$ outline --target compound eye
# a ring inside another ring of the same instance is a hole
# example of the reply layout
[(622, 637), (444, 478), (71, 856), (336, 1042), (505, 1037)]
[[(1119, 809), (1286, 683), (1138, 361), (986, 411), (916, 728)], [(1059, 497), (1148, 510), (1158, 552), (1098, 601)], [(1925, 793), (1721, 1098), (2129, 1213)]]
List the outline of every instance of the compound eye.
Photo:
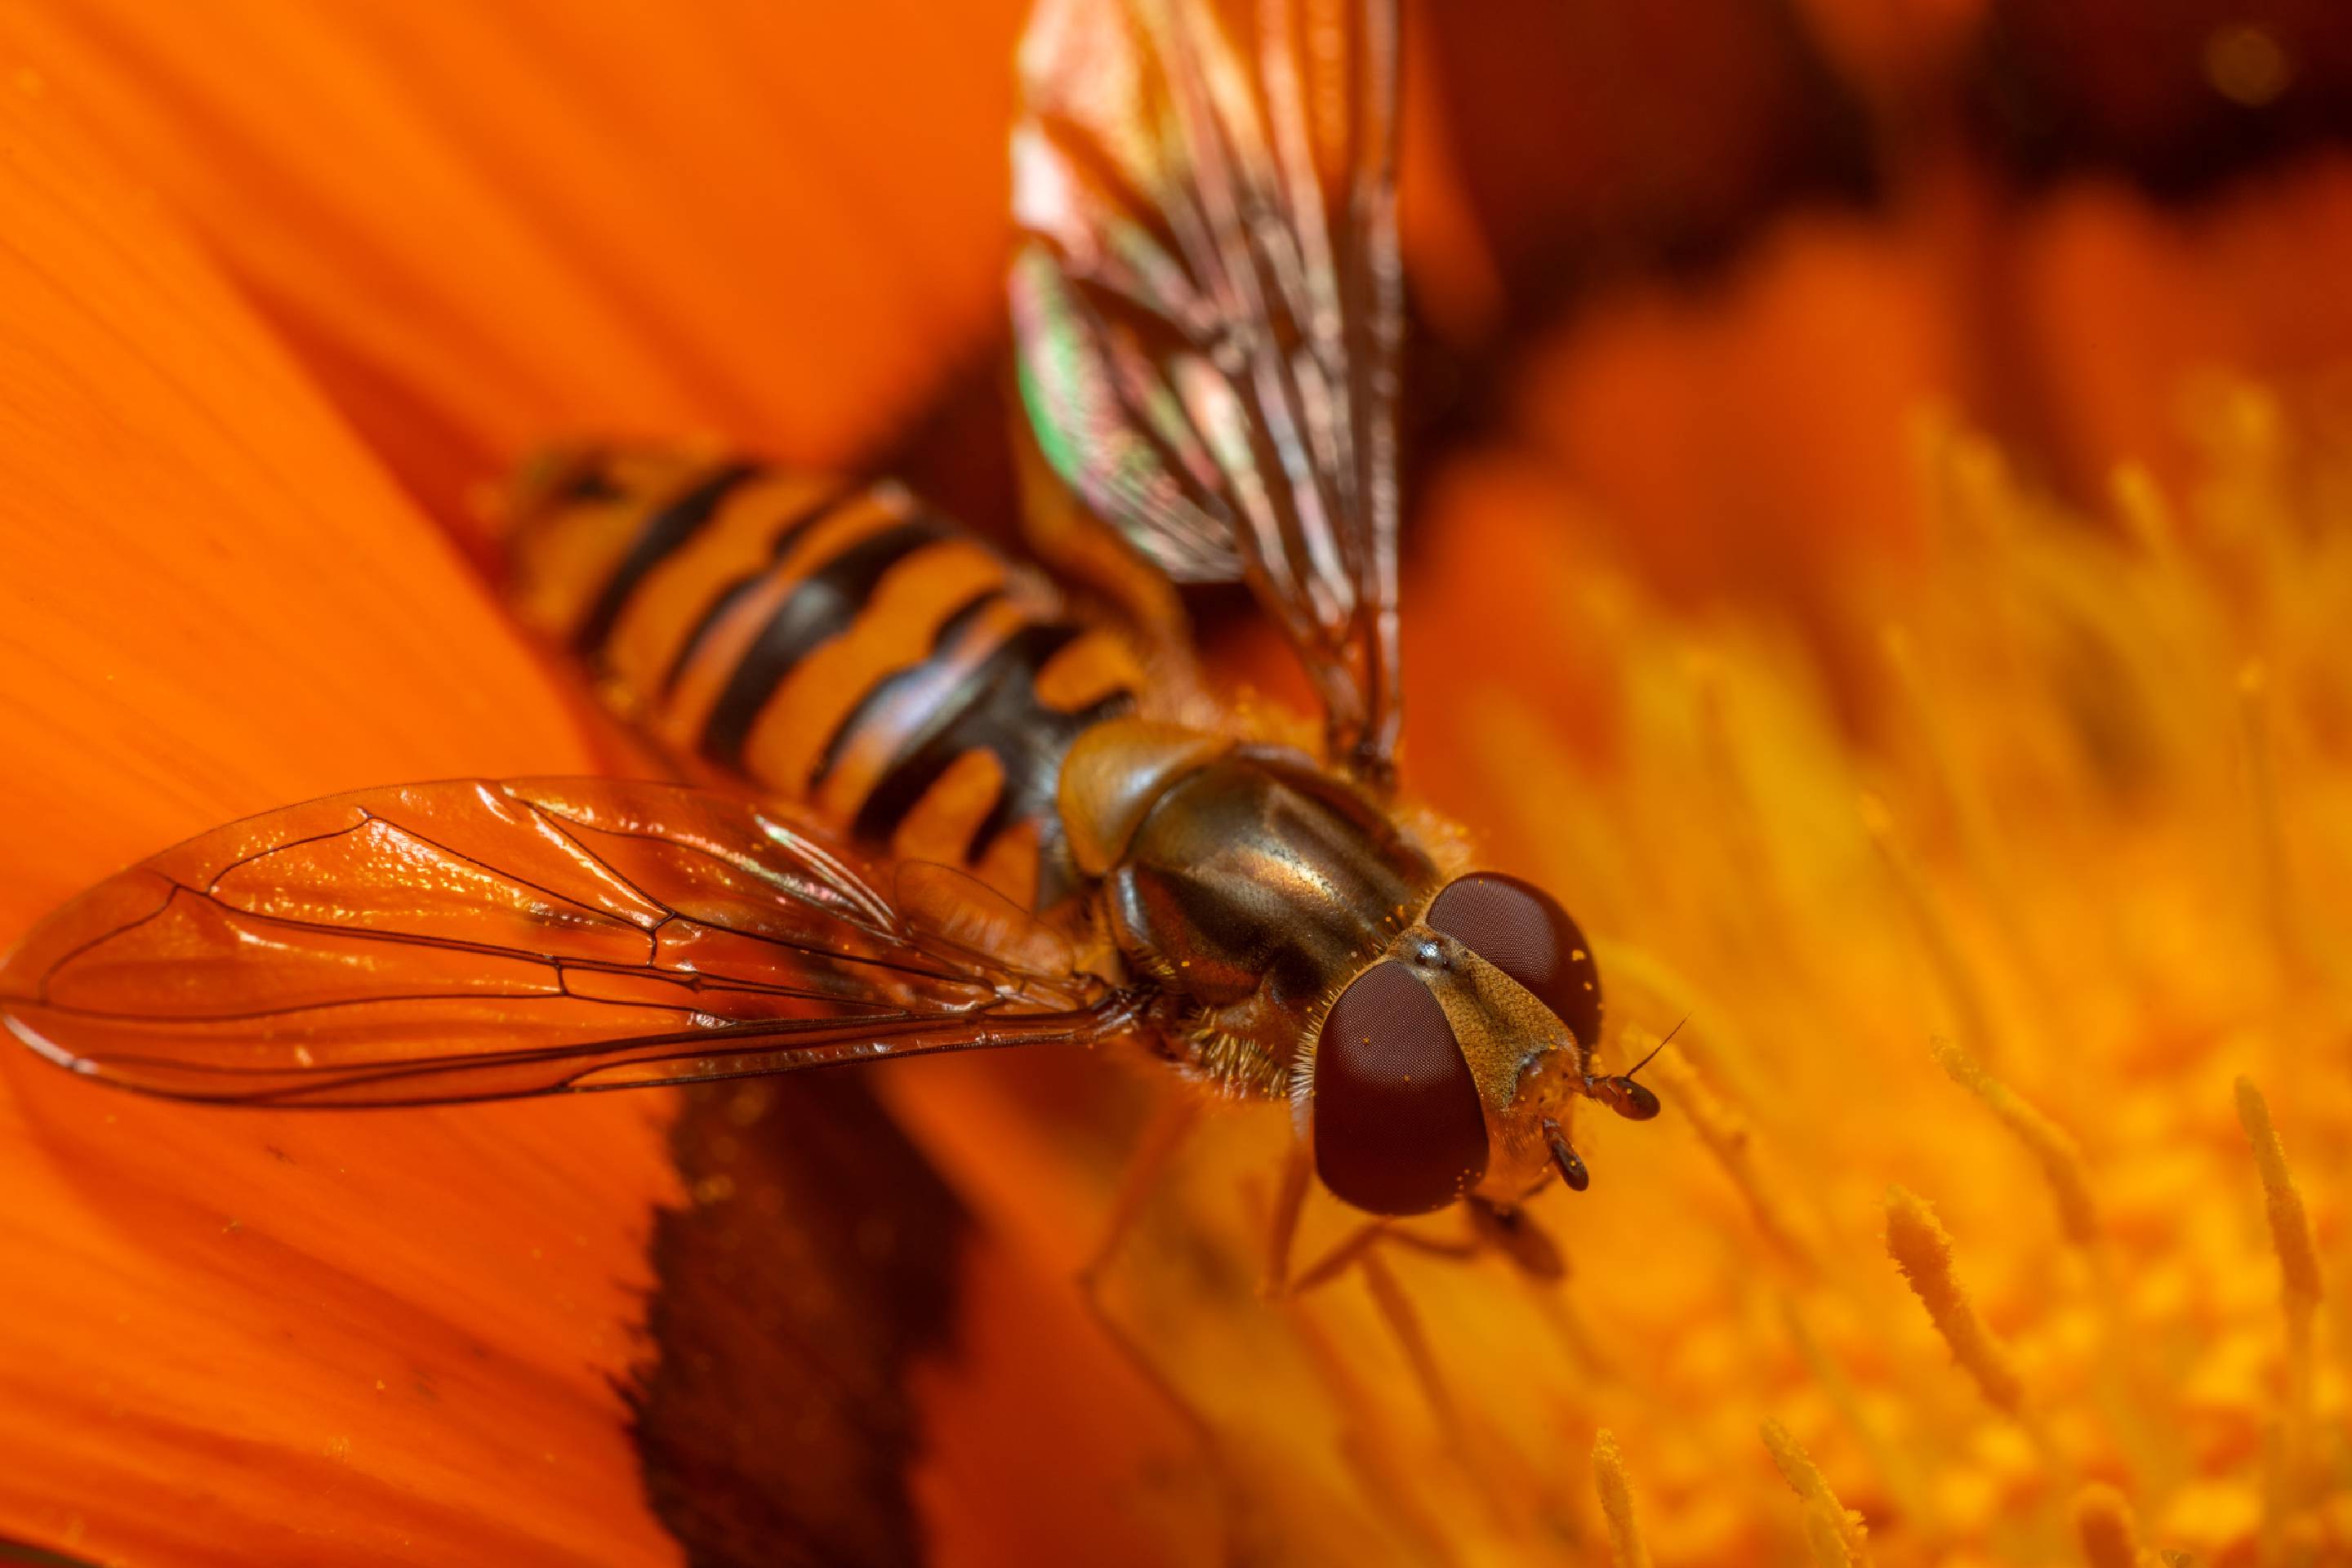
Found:
[(1587, 1051), (1597, 1047), (1602, 1017), (1602, 1000), (1597, 968), (1582, 931), (1553, 899), (1528, 882), (1497, 873), (1475, 873), (1457, 879), (1438, 894), (1426, 917), (1428, 926), (1454, 939), (1517, 981), (1559, 1017)]
[(1473, 1187), (1485, 1173), (1489, 1150), (1479, 1093), (1440, 1004), (1405, 963), (1383, 960), (1352, 982), (1335, 1003), (1321, 1029), (1315, 1064), (1313, 1140), (1318, 1174), (1337, 1197), (1375, 1215), (1398, 1215), (1423, 1213), (1450, 1205)]

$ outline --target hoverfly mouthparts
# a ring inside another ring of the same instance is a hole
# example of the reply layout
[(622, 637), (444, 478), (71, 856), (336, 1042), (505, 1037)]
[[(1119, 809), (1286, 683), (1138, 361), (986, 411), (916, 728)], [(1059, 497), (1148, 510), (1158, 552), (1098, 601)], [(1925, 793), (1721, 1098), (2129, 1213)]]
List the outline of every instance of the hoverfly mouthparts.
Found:
[(1580, 1193), (1588, 1188), (1590, 1181), (1589, 1172), (1581, 1159), (1569, 1143), (1564, 1131), (1558, 1122), (1548, 1119), (1541, 1124), (1552, 1161), (1566, 1184), (1572, 1190)]

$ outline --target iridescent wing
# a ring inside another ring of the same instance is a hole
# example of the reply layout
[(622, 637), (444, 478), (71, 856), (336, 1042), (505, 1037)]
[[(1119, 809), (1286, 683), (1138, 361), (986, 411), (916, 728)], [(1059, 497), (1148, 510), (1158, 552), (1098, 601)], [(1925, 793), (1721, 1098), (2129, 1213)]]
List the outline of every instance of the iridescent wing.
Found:
[(1170, 576), (1181, 582), (1247, 581), (1299, 652), (1325, 707), (1331, 755), (1376, 785), (1390, 781), (1398, 727), (1396, 404), (1402, 293), (1394, 228), (1398, 26), (1392, 0), (1243, 0), (1237, 19), (1203, 0), (1041, 0), (1021, 49), (1022, 115), (1012, 141), (1015, 218), (1024, 234), (1011, 280), (1024, 398), (1044, 454), (1069, 485)]
[(667, 784), (571, 779), (502, 783), (458, 781), (367, 790), (294, 806), (215, 830), (110, 879), (49, 916), (0, 967), (0, 1023), (39, 1054), (97, 1080), (178, 1099), (278, 1106), (418, 1104), (710, 1079), (886, 1057), (1100, 1037), (1129, 1021), (1133, 999), (1078, 969), (1067, 940), (973, 880), (943, 866), (865, 858), (777, 808)]

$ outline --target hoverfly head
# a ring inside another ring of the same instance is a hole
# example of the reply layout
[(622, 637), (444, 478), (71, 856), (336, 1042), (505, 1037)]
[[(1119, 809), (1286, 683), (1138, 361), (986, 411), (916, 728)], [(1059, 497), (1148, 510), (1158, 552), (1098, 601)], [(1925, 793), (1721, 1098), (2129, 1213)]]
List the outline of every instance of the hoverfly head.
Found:
[[(1524, 1150), (1538, 1174), (1547, 1164), (1571, 1190), (1585, 1190), (1590, 1173), (1570, 1141), (1570, 1103), (1579, 1096), (1599, 1101), (1630, 1120), (1647, 1121), (1660, 1112), (1658, 1097), (1632, 1072), (1606, 1077), (1593, 1071), (1604, 1016), (1598, 966), (1582, 931), (1557, 900), (1528, 881), (1496, 873), (1476, 872), (1454, 879), (1434, 898), (1423, 921), (1430, 931), (1460, 945), (1489, 979), (1498, 972), (1509, 984), (1486, 985), (1490, 1023), (1503, 1062), (1512, 1069), (1492, 1101), (1506, 1130), (1506, 1142)], [(1527, 1001), (1539, 1005), (1542, 1016), (1530, 1022)]]

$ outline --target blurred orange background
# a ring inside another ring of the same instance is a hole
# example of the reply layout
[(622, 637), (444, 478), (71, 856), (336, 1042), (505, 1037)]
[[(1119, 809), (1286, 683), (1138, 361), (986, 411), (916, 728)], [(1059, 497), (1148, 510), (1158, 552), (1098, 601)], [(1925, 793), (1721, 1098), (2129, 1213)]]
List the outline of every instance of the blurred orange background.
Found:
[[(520, 0), (495, 6), (0, 0), (0, 941), (91, 879), (205, 826), (292, 800), (399, 778), (587, 770), (613, 756), (562, 676), (502, 623), (471, 497), (520, 449), (578, 429), (719, 436), (798, 463), (900, 470), (986, 529), (1013, 531), (1003, 290), (1015, 5)], [(2352, 413), (2352, 14), (2327, 1), (1691, 0), (1440, 6), (1409, 9), (1403, 228), (1415, 316), (1408, 417), (1409, 767), (1414, 785), (1526, 859), (1540, 837), (1495, 806), (1499, 735), (1452, 699), (1470, 682), (1513, 692), (1601, 763), (1622, 744), (1605, 624), (1565, 610), (1596, 574), (1620, 572), (1669, 606), (1785, 616), (1847, 733), (1873, 744), (1901, 701), (1865, 587), (1925, 559), (1936, 523), (1918, 481), (1922, 410), (1991, 435), (2032, 494), (2105, 516), (2115, 466), (2131, 458), (2170, 489), (2200, 483), (2223, 373), (2271, 385), (2296, 429), (2336, 439)], [(0, 1144), (0, 1535), (104, 1562), (678, 1562), (679, 1501), (646, 1499), (614, 1379), (640, 1361), (656, 1206), (696, 1204), (666, 1095), (362, 1120), (210, 1119), (89, 1095), (13, 1062)], [(983, 1562), (1193, 1560), (1203, 1531), (1114, 1502), (1138, 1468), (1184, 1465), (1184, 1436), (1078, 1320), (1062, 1288), (1149, 1090), (1082, 1063), (937, 1075), (884, 1098), (976, 1228), (929, 1265), (959, 1352), (841, 1326), (899, 1310), (871, 1282), (816, 1312), (835, 1335), (780, 1378), (844, 1358), (892, 1384), (738, 1438), (862, 1455), (742, 1506), (808, 1552)], [(1241, 605), (1212, 595), (1194, 605), (1221, 670), (1281, 694), (1299, 688)], [(1336, 1524), (1323, 1557), (1444, 1537)], [(1066, 1474), (1016, 1464), (1023, 1427), (1050, 1434)], [(824, 1183), (782, 1173), (772, 1226)], [(738, 1528), (697, 1561), (757, 1560)]]

